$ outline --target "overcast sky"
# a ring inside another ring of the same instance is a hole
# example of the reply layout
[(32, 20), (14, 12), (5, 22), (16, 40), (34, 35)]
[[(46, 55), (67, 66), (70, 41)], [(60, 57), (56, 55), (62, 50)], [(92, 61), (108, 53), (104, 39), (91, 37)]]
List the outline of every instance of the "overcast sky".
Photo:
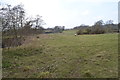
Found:
[(65, 26), (67, 28), (73, 28), (73, 27), (81, 25), (81, 24), (92, 25), (97, 21), (99, 20), (103, 20), (104, 22), (108, 20), (113, 20), (115, 24), (116, 23), (118, 22), (118, 0), (0, 0), (0, 2), (2, 5), (5, 4), (17, 5), (18, 4), (23, 4), (26, 11), (26, 16), (33, 16), (33, 17), (38, 14), (43, 17), (41, 18), (45, 21), (46, 25), (43, 26), (44, 28), (58, 26)]

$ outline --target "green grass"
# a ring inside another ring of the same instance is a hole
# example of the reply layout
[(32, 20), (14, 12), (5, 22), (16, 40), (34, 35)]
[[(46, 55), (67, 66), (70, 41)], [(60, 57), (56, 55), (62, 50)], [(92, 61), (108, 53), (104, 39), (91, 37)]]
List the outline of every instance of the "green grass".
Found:
[(118, 34), (108, 34), (88, 35), (84, 35), (74, 36), (74, 35), (76, 31), (75, 30), (71, 31), (66, 31), (60, 34), (59, 34), (38, 35), (41, 37), (37, 39), (34, 35), (33, 40), (33, 41), (28, 44), (20, 46), (15, 48), (11, 48), (10, 50), (4, 49), (3, 52), (3, 77), (7, 77), (14, 78), (12, 77), (18, 78), (22, 78), (20, 77), (26, 78), (30, 77), (31, 78), (77, 78), (85, 78), (89, 77), (96, 78), (109, 78), (118, 77), (118, 41)]
[(79, 31), (77, 30), (73, 29), (75, 30), (69, 30), (63, 31), (63, 34), (69, 35), (73, 35), (77, 33), (75, 32)]

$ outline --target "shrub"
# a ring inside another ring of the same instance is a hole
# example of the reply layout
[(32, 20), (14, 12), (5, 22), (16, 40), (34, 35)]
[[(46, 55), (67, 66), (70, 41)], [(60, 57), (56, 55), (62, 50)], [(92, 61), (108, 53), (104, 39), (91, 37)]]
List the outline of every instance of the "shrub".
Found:
[(93, 26), (92, 29), (91, 33), (94, 34), (101, 34), (105, 33), (105, 29), (103, 27), (97, 26)]
[(88, 34), (90, 34), (92, 30), (88, 28), (86, 30)]
[(79, 35), (83, 33), (81, 29), (78, 31), (77, 30), (77, 35)]
[(95, 29), (93, 33), (96, 34), (101, 34), (105, 33), (105, 30), (103, 29), (96, 28), (98, 29)]
[(80, 29), (81, 30), (77, 31), (77, 35), (86, 34), (104, 34), (105, 33), (105, 29), (98, 27), (94, 27), (92, 28)]
[(91, 33), (91, 29), (89, 28), (85, 28), (87, 29), (79, 29), (81, 30), (77, 31), (77, 35), (86, 34), (90, 34)]
[(91, 29), (89, 28), (85, 28), (87, 29), (83, 30), (83, 34), (90, 34), (91, 33)]

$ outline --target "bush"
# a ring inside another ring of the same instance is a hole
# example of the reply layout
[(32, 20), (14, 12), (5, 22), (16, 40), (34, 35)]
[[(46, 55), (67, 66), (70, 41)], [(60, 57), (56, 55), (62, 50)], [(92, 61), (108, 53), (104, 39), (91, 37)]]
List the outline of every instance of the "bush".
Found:
[(83, 33), (81, 29), (78, 31), (77, 30), (77, 35), (79, 35)]
[(9, 36), (6, 36), (2, 38), (2, 48), (9, 47), (14, 47), (22, 45), (25, 39), (24, 37), (17, 37), (17, 38)]
[(100, 28), (97, 28), (93, 29), (91, 33), (94, 34), (104, 34), (105, 32), (105, 30)]
[(89, 28), (85, 28), (87, 29), (79, 29), (81, 30), (77, 31), (77, 35), (86, 34), (90, 34), (91, 33), (91, 29)]
[(88, 28), (86, 30), (88, 34), (90, 34), (92, 30)]
[(83, 32), (83, 34), (90, 34), (91, 33), (91, 29), (90, 28), (86, 28)]
[(81, 30), (77, 31), (77, 35), (86, 34), (104, 34), (105, 33), (105, 29), (98, 27), (94, 27), (92, 28), (80, 29)]

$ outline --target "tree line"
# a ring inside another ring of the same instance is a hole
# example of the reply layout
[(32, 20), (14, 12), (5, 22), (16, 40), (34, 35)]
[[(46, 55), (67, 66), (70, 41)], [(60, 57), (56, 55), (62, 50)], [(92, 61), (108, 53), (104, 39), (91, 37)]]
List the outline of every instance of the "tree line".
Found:
[(92, 26), (82, 24), (82, 25), (74, 27), (73, 29), (78, 29), (77, 33), (78, 35), (83, 34), (99, 34), (110, 33), (119, 32), (118, 25), (119, 24), (113, 24), (113, 20), (110, 20), (106, 21), (106, 23), (103, 22), (103, 20), (98, 20), (100, 21), (94, 22), (96, 23)]
[(42, 20), (42, 16), (38, 15), (37, 14), (35, 18), (26, 18), (25, 11), (23, 5), (19, 5), (11, 7), (13, 6), (9, 5), (6, 5), (0, 9), (0, 26), (2, 33), (2, 47), (8, 46), (12, 46), (12, 45), (16, 46), (21, 45), (23, 41), (25, 36), (37, 34), (43, 33), (43, 29), (45, 29), (41, 26), (45, 24), (46, 23)]
[[(32, 17), (26, 17), (26, 13), (24, 7), (25, 6), (21, 4), (19, 5), (14, 6), (8, 5), (3, 6), (0, 10), (0, 27), (2, 35), (2, 43), (1, 43), (3, 48), (5, 47), (18, 46), (22, 44), (25, 40), (25, 36), (26, 37), (30, 35), (34, 35), (39, 34), (46, 33), (48, 32), (44, 32), (47, 30), (49, 30), (49, 29), (45, 29), (41, 26), (46, 24), (42, 18), (42, 16), (38, 15), (37, 15), (33, 18), (34, 17), (30, 18)], [(50, 29), (51, 32), (52, 33), (62, 33), (63, 29), (64, 31), (65, 26), (55, 26), (54, 28)], [(48, 34), (49, 33), (50, 33), (49, 31)]]
[[(17, 46), (21, 45), (24, 41), (26, 36), (37, 34), (46, 33), (61, 33), (65, 30), (65, 26), (55, 26), (54, 28), (50, 28), (44, 29), (42, 26), (46, 24), (42, 18), (42, 16), (38, 15), (37, 14), (34, 18), (26, 17), (26, 13), (23, 5), (19, 4), (21, 5), (18, 5), (14, 6), (8, 5), (3, 6), (0, 10), (0, 31), (1, 29), (0, 33), (2, 33), (2, 45), (3, 49), (5, 47)], [(120, 24), (113, 24), (113, 20), (108, 20), (105, 24), (102, 20), (98, 20), (100, 21), (94, 22), (96, 23), (92, 26), (82, 24), (82, 25), (74, 27), (73, 29), (77, 29), (78, 30), (77, 33), (78, 35), (83, 34), (99, 34), (108, 33), (119, 32), (118, 27)]]

